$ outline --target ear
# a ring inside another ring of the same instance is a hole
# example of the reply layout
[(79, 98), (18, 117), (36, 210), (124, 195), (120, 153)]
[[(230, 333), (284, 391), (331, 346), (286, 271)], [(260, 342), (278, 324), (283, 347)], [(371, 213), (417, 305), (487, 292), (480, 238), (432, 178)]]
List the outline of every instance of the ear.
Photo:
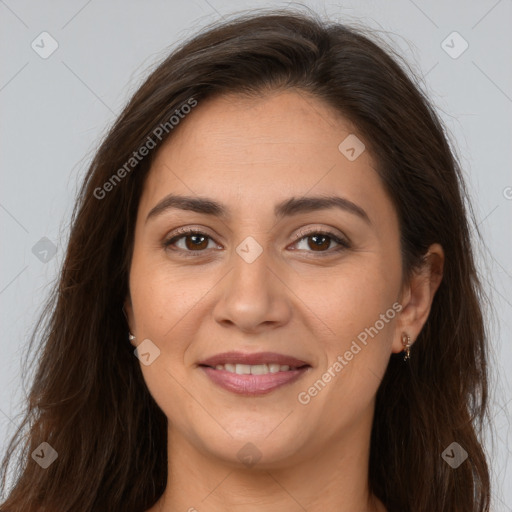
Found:
[(392, 353), (398, 353), (403, 351), (402, 338), (402, 333), (406, 333), (410, 338), (412, 343), (415, 341), (429, 316), (434, 296), (443, 278), (444, 258), (444, 252), (442, 246), (436, 243), (431, 245), (424, 257), (424, 262), (420, 269), (416, 270), (409, 281), (403, 285), (400, 302), (403, 309), (401, 310), (397, 320), (395, 336), (392, 347)]
[[(130, 333), (134, 334), (135, 336), (135, 326), (133, 313), (133, 309), (130, 296), (128, 295), (125, 300), (123, 306), (123, 311), (125, 315), (128, 325)], [(136, 340), (131, 340), (129, 341), (133, 344), (132, 345), (136, 346), (135, 341)]]

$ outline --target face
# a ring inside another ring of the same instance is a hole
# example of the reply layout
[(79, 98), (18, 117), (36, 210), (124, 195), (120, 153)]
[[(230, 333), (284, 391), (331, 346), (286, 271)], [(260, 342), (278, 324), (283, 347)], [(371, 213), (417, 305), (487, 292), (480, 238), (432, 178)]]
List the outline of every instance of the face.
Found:
[[(355, 128), (320, 101), (301, 92), (286, 91), (255, 99), (232, 95), (200, 103), (158, 152), (144, 187), (137, 216), (127, 309), (131, 330), (149, 354), (141, 368), (149, 390), (169, 420), (171, 441), (203, 455), (241, 464), (241, 449), (257, 452), (262, 466), (275, 467), (296, 462), (333, 447), (355, 442), (371, 425), (375, 395), (392, 351), (401, 351), (399, 313), (402, 288), (398, 218), (383, 188), (369, 153), (354, 145)], [(169, 201), (169, 195), (192, 198), (187, 202)], [(327, 204), (309, 198), (342, 198)]]

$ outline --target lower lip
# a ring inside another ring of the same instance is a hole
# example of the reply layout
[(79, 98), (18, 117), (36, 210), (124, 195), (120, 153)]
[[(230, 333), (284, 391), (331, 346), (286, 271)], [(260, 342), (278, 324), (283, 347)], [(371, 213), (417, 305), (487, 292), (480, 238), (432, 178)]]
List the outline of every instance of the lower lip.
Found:
[(252, 396), (266, 394), (284, 385), (294, 382), (307, 372), (310, 367), (308, 366), (299, 369), (259, 375), (245, 374), (237, 374), (223, 370), (219, 370), (209, 367), (200, 367), (213, 382), (219, 386), (229, 391), (239, 394)]

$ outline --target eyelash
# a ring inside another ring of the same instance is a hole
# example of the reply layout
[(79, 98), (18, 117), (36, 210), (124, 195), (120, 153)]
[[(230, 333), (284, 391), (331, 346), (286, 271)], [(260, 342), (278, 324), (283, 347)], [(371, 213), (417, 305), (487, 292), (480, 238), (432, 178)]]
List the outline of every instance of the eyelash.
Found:
[[(328, 256), (350, 248), (351, 247), (348, 241), (341, 239), (332, 232), (320, 229), (321, 230), (313, 230), (299, 233), (296, 243), (314, 235), (319, 235), (326, 236), (339, 245), (335, 250), (318, 251), (319, 257)], [(167, 250), (168, 248), (182, 238), (195, 235), (200, 235), (213, 240), (210, 236), (205, 233), (198, 230), (191, 229), (187, 229), (178, 235), (174, 236), (171, 233), (171, 237), (163, 241), (162, 245)], [(172, 250), (181, 252), (186, 257), (198, 257), (208, 249), (193, 251), (181, 249), (171, 249)], [(306, 251), (315, 253), (316, 251)]]

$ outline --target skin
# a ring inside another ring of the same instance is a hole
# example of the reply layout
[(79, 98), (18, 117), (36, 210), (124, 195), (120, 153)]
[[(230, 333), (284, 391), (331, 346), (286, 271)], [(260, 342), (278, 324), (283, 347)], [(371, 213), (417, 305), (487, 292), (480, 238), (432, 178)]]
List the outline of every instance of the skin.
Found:
[[(402, 352), (401, 334), (405, 332), (414, 341), (428, 317), (434, 294), (442, 278), (443, 252), (439, 244), (431, 245), (424, 269), (403, 283), (397, 214), (380, 181), (368, 150), (351, 162), (338, 149), (338, 144), (356, 129), (319, 100), (292, 89), (253, 98), (231, 95), (201, 102), (181, 124), (157, 154), (146, 182), (139, 206), (126, 309), (135, 346), (149, 338), (162, 352), (149, 366), (140, 365), (149, 390), (169, 420), (168, 441), (169, 478), (166, 492), (149, 512), (194, 511), (221, 512), (310, 511), (371, 512), (387, 510), (368, 490), (369, 443), (377, 389), (392, 353)], [(301, 379), (260, 397), (239, 396), (214, 385), (196, 364), (203, 359), (231, 349), (248, 353), (270, 351), (291, 355), (308, 362), (312, 367)], [(296, 398), (318, 380), (364, 329), (374, 325), (397, 301), (403, 307), (306, 406)], [(354, 214), (334, 207), (275, 219), (274, 205), (288, 198), (322, 195), (341, 195), (366, 210), (370, 224)], [(230, 218), (223, 219), (202, 213), (173, 209), (145, 221), (150, 210), (169, 193), (212, 198), (230, 209)], [(186, 236), (167, 249), (161, 244), (188, 225), (209, 236), (198, 251)], [(351, 246), (335, 252), (339, 245), (330, 238), (319, 250), (312, 239), (316, 229), (326, 229), (350, 241)], [(249, 264), (235, 250), (248, 235), (258, 241), (263, 253)], [(237, 452), (248, 443), (255, 445), (262, 458), (251, 468), (238, 459)], [(186, 250), (199, 256), (186, 258)]]

